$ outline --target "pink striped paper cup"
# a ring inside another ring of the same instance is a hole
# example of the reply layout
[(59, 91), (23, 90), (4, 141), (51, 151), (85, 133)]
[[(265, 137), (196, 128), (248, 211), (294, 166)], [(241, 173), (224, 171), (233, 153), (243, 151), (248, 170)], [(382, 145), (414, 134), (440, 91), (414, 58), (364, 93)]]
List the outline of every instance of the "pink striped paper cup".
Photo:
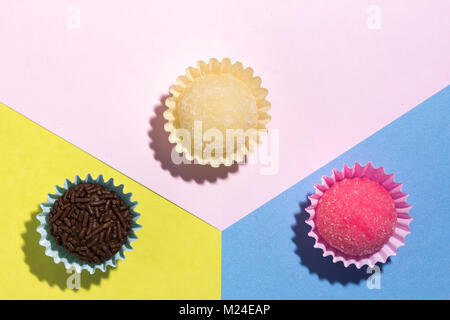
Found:
[[(314, 186), (316, 191), (313, 195), (309, 196), (311, 204), (306, 210), (310, 216), (305, 222), (311, 226), (311, 230), (307, 235), (315, 239), (314, 247), (322, 249), (324, 257), (331, 255), (334, 263), (342, 261), (345, 267), (354, 264), (358, 269), (365, 265), (372, 267), (378, 262), (385, 263), (390, 256), (395, 256), (399, 247), (405, 244), (404, 240), (407, 234), (411, 233), (409, 225), (413, 218), (408, 213), (411, 207), (406, 201), (408, 195), (402, 192), (402, 183), (394, 182), (394, 174), (386, 174), (383, 167), (375, 168), (370, 161), (367, 165), (361, 166), (357, 161), (353, 168), (349, 168), (346, 164), (341, 172), (333, 168), (331, 176), (326, 176), (322, 177), (322, 184)], [(363, 256), (353, 256), (346, 254), (331, 246), (320, 236), (315, 223), (316, 208), (323, 194), (335, 183), (345, 179), (351, 179), (353, 178), (367, 178), (380, 184), (391, 196), (394, 202), (397, 215), (397, 221), (393, 233), (386, 243), (377, 251), (371, 254)]]

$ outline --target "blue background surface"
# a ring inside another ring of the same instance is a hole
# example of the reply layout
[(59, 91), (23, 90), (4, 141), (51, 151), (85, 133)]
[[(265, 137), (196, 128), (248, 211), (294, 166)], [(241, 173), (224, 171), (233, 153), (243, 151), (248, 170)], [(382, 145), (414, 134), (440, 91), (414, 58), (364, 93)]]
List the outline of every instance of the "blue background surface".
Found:
[[(450, 228), (450, 85), (412, 110), (304, 179), (224, 231), (222, 235), (222, 299), (450, 299), (450, 258), (449, 254)], [(382, 267), (380, 290), (367, 289), (366, 279), (370, 276), (364, 267), (358, 270), (353, 266), (346, 269), (342, 263), (333, 264), (330, 257), (324, 258), (320, 249), (313, 248), (314, 240), (306, 235), (310, 228), (304, 222), (308, 214), (303, 210), (310, 204), (306, 196), (314, 192), (314, 184), (320, 183), (322, 175), (330, 175), (333, 168), (342, 169), (344, 164), (353, 165), (355, 161), (365, 164), (370, 161), (377, 167), (384, 166), (387, 173), (394, 173), (396, 182), (403, 182), (403, 191), (409, 194), (407, 202), (413, 206), (409, 213), (414, 219), (409, 226), (413, 232), (406, 237), (406, 245), (399, 248), (397, 256), (391, 257)]]

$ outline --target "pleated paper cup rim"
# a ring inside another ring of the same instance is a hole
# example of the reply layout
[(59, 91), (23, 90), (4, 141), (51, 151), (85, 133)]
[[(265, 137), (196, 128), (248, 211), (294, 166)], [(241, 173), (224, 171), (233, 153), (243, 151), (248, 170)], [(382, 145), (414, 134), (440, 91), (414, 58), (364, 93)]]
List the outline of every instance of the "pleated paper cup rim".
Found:
[[(168, 109), (164, 112), (163, 117), (167, 121), (164, 126), (165, 131), (169, 133), (169, 142), (175, 144), (175, 150), (179, 153), (184, 154), (185, 158), (190, 161), (195, 160), (198, 164), (205, 165), (210, 165), (213, 167), (218, 167), (222, 164), (226, 166), (232, 166), (234, 162), (242, 162), (245, 158), (253, 152), (255, 146), (259, 145), (261, 142), (259, 135), (261, 133), (267, 134), (267, 124), (271, 119), (270, 115), (267, 113), (272, 105), (265, 99), (268, 94), (268, 90), (261, 87), (261, 78), (257, 76), (253, 76), (254, 71), (251, 67), (244, 68), (242, 62), (236, 62), (232, 64), (230, 58), (225, 58), (220, 61), (215, 58), (211, 58), (208, 63), (201, 61), (197, 61), (197, 67), (188, 67), (185, 74), (177, 78), (177, 84), (170, 88), (171, 96), (164, 101)], [(229, 74), (244, 82), (252, 92), (255, 98), (258, 108), (258, 117), (256, 130), (258, 131), (258, 137), (249, 143), (228, 155), (217, 157), (200, 157), (194, 152), (183, 145), (181, 139), (177, 136), (176, 132), (178, 128), (176, 111), (177, 107), (178, 99), (186, 88), (196, 79), (211, 74)]]
[[(333, 169), (331, 176), (322, 176), (322, 184), (314, 186), (316, 191), (313, 195), (309, 196), (311, 204), (305, 211), (309, 213), (309, 217), (305, 222), (311, 227), (311, 231), (307, 235), (315, 239), (314, 247), (323, 250), (323, 257), (332, 256), (333, 263), (341, 262), (347, 267), (354, 264), (358, 269), (366, 265), (373, 268), (377, 262), (385, 263), (390, 256), (395, 256), (399, 247), (405, 245), (405, 236), (411, 232), (409, 225), (413, 218), (408, 214), (411, 207), (406, 201), (408, 194), (402, 192), (402, 183), (398, 183), (394, 181), (394, 174), (386, 174), (383, 166), (375, 168), (370, 161), (367, 165), (363, 166), (356, 162), (354, 167), (350, 168), (344, 164), (344, 169), (340, 171)], [(391, 196), (394, 202), (397, 215), (397, 221), (392, 235), (383, 247), (377, 251), (369, 255), (361, 256), (354, 256), (348, 255), (329, 245), (323, 240), (317, 230), (314, 219), (316, 214), (315, 209), (322, 195), (335, 183), (345, 179), (358, 178), (367, 178), (380, 184)]]
[[(131, 242), (137, 240), (136, 231), (142, 228), (136, 222), (141, 215), (134, 210), (138, 203), (131, 200), (132, 193), (125, 194), (123, 191), (124, 185), (115, 186), (112, 178), (105, 182), (101, 174), (94, 180), (89, 173), (83, 181), (77, 174), (73, 182), (66, 179), (63, 187), (55, 186), (56, 193), (47, 195), (48, 201), (40, 205), (42, 211), (36, 216), (40, 223), (36, 231), (42, 235), (38, 243), (45, 248), (45, 254), (53, 259), (56, 264), (63, 263), (66, 269), (74, 269), (79, 273), (83, 270), (87, 270), (91, 275), (98, 269), (103, 272), (107, 272), (107, 266), (114, 268), (117, 266), (117, 260), (125, 260), (124, 252), (133, 250)], [(94, 263), (90, 263), (83, 261), (66, 251), (63, 247), (58, 245), (53, 237), (50, 233), (49, 214), (55, 202), (71, 187), (83, 183), (89, 183), (98, 184), (105, 187), (114, 192), (123, 199), (130, 210), (132, 217), (131, 229), (126, 242), (122, 246), (117, 253), (107, 260), (98, 264)]]

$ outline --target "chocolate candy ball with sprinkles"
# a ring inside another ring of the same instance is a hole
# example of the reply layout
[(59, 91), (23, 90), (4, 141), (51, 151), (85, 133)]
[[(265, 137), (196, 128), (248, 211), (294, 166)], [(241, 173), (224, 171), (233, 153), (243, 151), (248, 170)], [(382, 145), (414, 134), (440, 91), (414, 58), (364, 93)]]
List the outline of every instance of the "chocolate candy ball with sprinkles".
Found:
[(137, 223), (140, 214), (135, 211), (137, 202), (131, 200), (132, 194), (123, 192), (124, 185), (115, 186), (113, 179), (105, 181), (101, 174), (94, 180), (89, 173), (84, 180), (77, 176), (73, 182), (66, 179), (63, 187), (56, 186), (56, 194), (47, 194), (48, 202), (41, 204), (42, 212), (37, 215), (40, 224), (36, 230), (42, 235), (38, 243), (45, 247), (45, 254), (53, 259), (55, 263), (63, 263), (68, 270), (74, 269), (78, 272), (85, 270), (92, 274), (98, 269), (105, 273), (107, 266), (116, 267), (117, 261), (125, 259), (125, 251), (134, 250), (130, 243), (137, 240), (136, 231), (142, 227)]
[(130, 213), (130, 209), (120, 197), (114, 192), (98, 184), (82, 183), (68, 189), (55, 203), (50, 213), (50, 233), (55, 239), (57, 244), (61, 246), (70, 253), (81, 260), (92, 263), (99, 263), (105, 261), (116, 253), (127, 240), (127, 236), (131, 228), (132, 217)]

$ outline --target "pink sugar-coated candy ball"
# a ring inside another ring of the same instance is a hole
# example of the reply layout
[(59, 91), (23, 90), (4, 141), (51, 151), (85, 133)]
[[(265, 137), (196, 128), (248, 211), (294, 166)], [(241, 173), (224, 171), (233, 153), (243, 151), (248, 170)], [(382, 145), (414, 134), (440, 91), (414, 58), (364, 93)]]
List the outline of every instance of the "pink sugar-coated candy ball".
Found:
[(346, 254), (353, 256), (369, 255), (377, 251), (386, 243), (393, 233), (397, 219), (394, 201), (388, 192), (378, 183), (366, 178), (354, 178), (352, 179), (345, 179), (334, 184), (321, 197), (316, 208), (315, 221), (319, 235), (331, 246)]

